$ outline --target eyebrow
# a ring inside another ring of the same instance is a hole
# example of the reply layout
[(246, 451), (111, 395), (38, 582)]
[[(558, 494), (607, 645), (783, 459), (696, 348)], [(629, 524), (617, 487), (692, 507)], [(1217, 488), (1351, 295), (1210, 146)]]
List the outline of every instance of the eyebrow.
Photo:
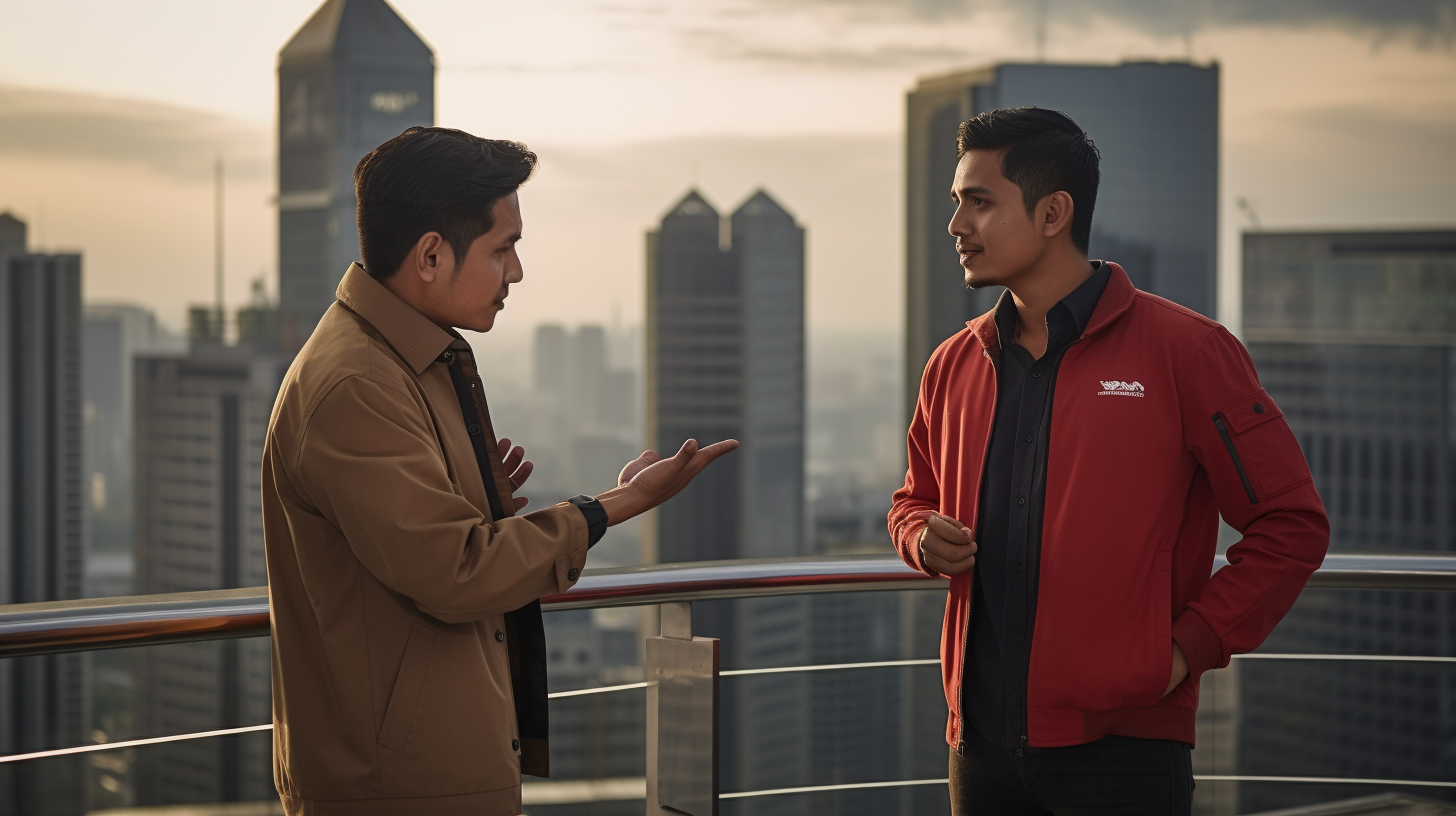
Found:
[(958, 191), (952, 190), (950, 195), (959, 197), (970, 196), (978, 196), (987, 194), (991, 192), (989, 189), (982, 186), (971, 186)]

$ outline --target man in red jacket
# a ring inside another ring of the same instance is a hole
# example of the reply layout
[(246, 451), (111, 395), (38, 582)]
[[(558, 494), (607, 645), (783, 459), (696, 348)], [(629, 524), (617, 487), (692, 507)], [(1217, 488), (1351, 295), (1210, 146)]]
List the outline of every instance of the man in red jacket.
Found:
[[(1188, 814), (1193, 785), (1190, 761), (1200, 674), (1258, 646), (1293, 603), (1328, 546), (1328, 521), (1297, 443), (1240, 343), (1218, 323), (1134, 287), (1120, 266), (1086, 257), (1099, 176), (1097, 148), (1073, 121), (1058, 112), (1022, 107), (985, 113), (961, 124), (952, 196), (958, 206), (950, 224), (968, 287), (1006, 286), (998, 305), (939, 346), (927, 365), (908, 438), (909, 468), (888, 519), (894, 544), (909, 566), (951, 580), (942, 637), (942, 667), (949, 714), (951, 800), (955, 814)], [(1220, 514), (1243, 538), (1227, 552), (1228, 566), (1211, 575)]]

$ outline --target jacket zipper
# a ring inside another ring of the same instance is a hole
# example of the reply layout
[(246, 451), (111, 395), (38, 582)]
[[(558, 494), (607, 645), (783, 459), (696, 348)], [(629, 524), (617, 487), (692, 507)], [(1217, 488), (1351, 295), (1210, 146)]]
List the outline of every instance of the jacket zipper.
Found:
[[(1056, 387), (1062, 359), (1071, 347), (1081, 342), (1080, 336), (1062, 348), (1053, 361), (1050, 372), (1051, 378), (1044, 414), (1044, 431), (1047, 438), (1046, 457), (1042, 463), (1041, 473), (1036, 476), (1044, 481), (1051, 450), (1050, 426)], [(1017, 750), (1017, 756), (1022, 756), (1029, 745), (1029, 704), (1030, 664), (1032, 651), (1035, 619), (1034, 608), (1027, 625), (1026, 638), (1026, 662), (1023, 685), (1022, 726), (1023, 733), (1020, 738), (1020, 746)], [(1039, 586), (1040, 571), (1041, 541), (1038, 541), (1037, 582)], [(1040, 604), (1039, 590), (1036, 604)]]
[(1247, 496), (1252, 504), (1257, 504), (1258, 500), (1249, 478), (1242, 463), (1226, 425), (1223, 415), (1219, 413), (1215, 413), (1212, 418), (1222, 440), (1231, 458)]
[[(960, 655), (961, 669), (961, 681), (957, 693), (960, 709), (958, 743), (956, 749), (958, 756), (964, 756), (965, 746), (965, 725), (966, 715), (963, 696), (965, 663), (967, 656), (969, 633), (971, 625), (971, 613), (973, 598), (969, 597), (974, 590), (974, 572), (967, 590), (968, 602), (963, 629)], [(999, 391), (999, 373), (995, 359), (983, 347), (983, 355), (990, 361), (997, 376), (993, 378), (994, 388)], [(995, 411), (993, 406), (992, 417), (987, 433), (988, 455), (990, 434), (994, 431)], [(992, 405), (996, 404), (993, 398)]]

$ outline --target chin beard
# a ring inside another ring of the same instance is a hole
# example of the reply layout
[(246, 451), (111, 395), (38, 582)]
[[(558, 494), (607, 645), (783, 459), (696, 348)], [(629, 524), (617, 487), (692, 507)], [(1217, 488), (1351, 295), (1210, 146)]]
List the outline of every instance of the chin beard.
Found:
[(985, 276), (977, 276), (973, 277), (969, 272), (965, 276), (965, 288), (969, 290), (978, 290), (988, 287), (1000, 285), (999, 282)]

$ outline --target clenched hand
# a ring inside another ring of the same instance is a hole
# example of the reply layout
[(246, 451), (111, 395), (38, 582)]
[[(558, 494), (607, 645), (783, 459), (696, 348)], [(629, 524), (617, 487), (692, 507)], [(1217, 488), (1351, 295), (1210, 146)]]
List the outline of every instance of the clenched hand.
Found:
[(930, 516), (919, 543), (922, 563), (928, 568), (941, 575), (950, 576), (961, 574), (973, 567), (978, 546), (974, 540), (972, 531), (955, 519), (936, 512)]

